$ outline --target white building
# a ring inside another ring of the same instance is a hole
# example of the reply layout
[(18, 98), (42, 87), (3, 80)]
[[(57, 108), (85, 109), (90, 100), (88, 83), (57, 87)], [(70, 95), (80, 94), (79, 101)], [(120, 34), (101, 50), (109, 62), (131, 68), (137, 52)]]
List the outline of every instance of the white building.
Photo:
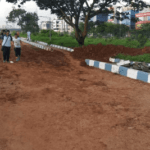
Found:
[[(68, 24), (61, 18), (56, 19), (52, 20), (52, 29), (56, 32), (66, 32), (64, 31), (71, 33), (73, 31), (73, 27), (72, 27)], [(75, 19), (74, 18), (72, 19), (73, 23), (75, 23)]]
[[(42, 21), (40, 27), (43, 31), (44, 30), (50, 29), (51, 25), (50, 21)], [(51, 29), (52, 29), (52, 28), (51, 27)]]
[(3, 25), (0, 27), (5, 28), (6, 28), (6, 25)]
[[(42, 30), (46, 30), (50, 29), (50, 28), (56, 32), (66, 32), (64, 31), (71, 33), (73, 30), (73, 28), (65, 22), (62, 18), (57, 18), (59, 19), (54, 19), (51, 21), (42, 21), (40, 27)], [(73, 18), (73, 23), (75, 23), (75, 21)]]

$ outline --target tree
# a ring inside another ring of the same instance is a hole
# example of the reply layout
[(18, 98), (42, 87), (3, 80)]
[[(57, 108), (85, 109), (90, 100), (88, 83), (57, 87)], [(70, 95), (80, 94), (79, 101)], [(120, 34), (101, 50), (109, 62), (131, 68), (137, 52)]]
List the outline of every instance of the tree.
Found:
[(106, 23), (105, 22), (106, 26), (105, 29), (106, 33), (110, 33), (117, 36), (118, 37), (124, 37), (129, 30), (129, 27), (123, 24), (119, 25), (121, 24)]
[(21, 19), (26, 13), (27, 12), (23, 9), (14, 9), (8, 14), (10, 15), (5, 18), (9, 21), (7, 22), (13, 23), (17, 23), (17, 26), (18, 24), (21, 28), (22, 30), (22, 24), (20, 24)]
[(37, 14), (35, 13), (27, 13), (24, 9), (20, 9), (21, 8), (17, 9), (13, 9), (6, 18), (9, 21), (7, 22), (17, 23), (17, 25), (21, 27), (21, 28), (25, 33), (28, 30), (30, 30), (32, 33), (37, 32), (39, 31), (38, 20), (39, 20)]
[[(90, 32), (91, 33), (95, 28), (96, 23), (92, 22), (93, 21), (89, 21), (88, 25), (87, 32)], [(84, 22), (80, 22), (79, 24), (79, 28), (83, 33), (84, 29)]]
[[(121, 1), (119, 0), (93, 0), (91, 5), (87, 2), (90, 0), (32, 0), (36, 2), (40, 9), (44, 9), (46, 10), (51, 9), (51, 12), (52, 14), (56, 14), (58, 17), (62, 17), (65, 21), (65, 22), (71, 26), (75, 29), (75, 35), (77, 42), (78, 40), (79, 45), (84, 45), (84, 40), (87, 34), (89, 20), (96, 15), (104, 13), (114, 13), (114, 11), (113, 9), (109, 10), (108, 7), (112, 7), (112, 2), (114, 6), (117, 3)], [(143, 1), (139, 0), (136, 0), (136, 2), (132, 2), (132, 0), (123, 0), (123, 1), (128, 3), (124, 6), (131, 6), (135, 9), (139, 10), (143, 10), (144, 7), (150, 6), (150, 5), (146, 5)], [(119, 20), (128, 18), (129, 19), (126, 15), (128, 14), (126, 13), (123, 13), (125, 18), (120, 18), (120, 12), (117, 11), (114, 16), (111, 17), (111, 19), (116, 18)], [(81, 15), (81, 21), (82, 20), (84, 20), (84, 31), (80, 31), (82, 30), (79, 28), (79, 19)], [(7, 0), (5, 1), (10, 2), (16, 4), (19, 0)], [(21, 0), (20, 4), (22, 5), (26, 2), (31, 0)], [(75, 24), (72, 20), (73, 16), (75, 19)], [(93, 10), (96, 8), (98, 8), (98, 10)], [(82, 13), (82, 17), (81, 14), (81, 12)]]
[(37, 14), (35, 13), (26, 13), (26, 14), (24, 17), (23, 15), (20, 21), (21, 26), (22, 24), (22, 30), (25, 32), (29, 31), (28, 30), (32, 32), (32, 33), (39, 32), (38, 19), (39, 21)]

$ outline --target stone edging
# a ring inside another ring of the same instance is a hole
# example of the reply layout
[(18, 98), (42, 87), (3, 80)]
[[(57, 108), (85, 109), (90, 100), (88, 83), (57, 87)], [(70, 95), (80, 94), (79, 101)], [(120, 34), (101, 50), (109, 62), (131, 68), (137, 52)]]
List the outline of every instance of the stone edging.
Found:
[(134, 79), (140, 80), (145, 82), (150, 83), (150, 74), (146, 72), (140, 71), (134, 69), (126, 68), (128, 67), (118, 66), (114, 64), (111, 64), (97, 61), (95, 60), (85, 59), (85, 61), (87, 65), (95, 67), (101, 69), (115, 73), (128, 77)]
[[(72, 52), (75, 50), (70, 48), (60, 46), (58, 45), (51, 44), (50, 46), (45, 46), (32, 42), (26, 41), (25, 38), (21, 38), (22, 41), (26, 43), (30, 44), (37, 47), (42, 48), (40, 49), (50, 50), (50, 47), (53, 47), (58, 48)], [(40, 42), (39, 40), (38, 42)]]

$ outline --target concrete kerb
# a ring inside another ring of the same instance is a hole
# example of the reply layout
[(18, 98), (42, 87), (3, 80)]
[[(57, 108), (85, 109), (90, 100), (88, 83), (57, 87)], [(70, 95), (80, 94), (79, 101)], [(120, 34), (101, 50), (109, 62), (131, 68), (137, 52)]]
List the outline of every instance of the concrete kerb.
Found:
[(94, 60), (86, 59), (85, 60), (85, 61), (87, 65), (95, 67), (101, 69), (115, 73), (128, 77), (134, 79), (140, 80), (145, 82), (150, 83), (150, 74), (142, 71), (134, 70), (136, 69), (131, 69), (126, 67), (120, 66), (118, 66), (114, 64), (107, 63)]
[[(26, 43), (30, 44), (37, 47), (42, 48), (40, 49), (50, 50), (49, 46), (45, 46), (45, 47), (39, 44), (27, 41), (23, 38), (21, 38), (22, 41)], [(54, 47), (66, 50), (71, 52), (75, 51), (74, 50), (70, 48), (64, 47), (57, 45), (51, 44), (50, 47)], [(43, 43), (45, 42), (37, 41)], [(45, 44), (47, 44), (46, 42)]]

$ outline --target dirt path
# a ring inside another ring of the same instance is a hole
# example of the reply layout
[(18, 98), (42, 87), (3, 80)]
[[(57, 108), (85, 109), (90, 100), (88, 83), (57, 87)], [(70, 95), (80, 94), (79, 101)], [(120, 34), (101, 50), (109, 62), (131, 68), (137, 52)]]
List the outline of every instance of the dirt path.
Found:
[[(45, 51), (28, 45), (28, 44), (23, 43), (21, 61), (13, 64), (2, 63), (2, 52), (0, 52), (0, 56), (1, 60), (0, 65), (0, 150), (146, 150), (150, 149), (150, 85), (146, 83), (114, 74), (110, 72), (87, 66), (86, 67), (79, 61), (81, 58), (76, 59), (72, 58), (74, 54), (69, 52), (56, 49), (52, 52)], [(10, 60), (14, 61), (15, 59), (13, 50), (11, 54)]]

